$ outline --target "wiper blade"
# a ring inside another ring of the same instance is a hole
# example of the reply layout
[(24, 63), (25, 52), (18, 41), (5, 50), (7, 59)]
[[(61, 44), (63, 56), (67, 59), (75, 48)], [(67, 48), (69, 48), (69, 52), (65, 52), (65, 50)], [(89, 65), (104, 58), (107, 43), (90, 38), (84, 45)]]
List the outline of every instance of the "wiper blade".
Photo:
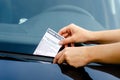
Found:
[(33, 62), (37, 61), (35, 62), (40, 61), (49, 62), (53, 62), (53, 57), (49, 57), (36, 55), (26, 54), (20, 53), (8, 52), (4, 51), (0, 51), (0, 59), (7, 59), (11, 60), (24, 61), (28, 61), (32, 62), (35, 61)]

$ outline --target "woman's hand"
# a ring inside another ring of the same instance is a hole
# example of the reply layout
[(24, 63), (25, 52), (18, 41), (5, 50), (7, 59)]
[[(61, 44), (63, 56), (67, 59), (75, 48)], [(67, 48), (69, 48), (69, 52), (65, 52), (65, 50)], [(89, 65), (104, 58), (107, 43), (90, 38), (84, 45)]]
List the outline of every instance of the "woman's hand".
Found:
[(82, 28), (76, 25), (72, 24), (69, 25), (63, 28), (59, 31), (59, 34), (65, 37), (65, 39), (60, 41), (61, 46), (62, 45), (65, 45), (71, 43), (84, 42), (90, 41), (91, 40), (93, 35), (92, 36), (92, 32)]
[(59, 52), (54, 59), (53, 63), (56, 63), (61, 64), (65, 62), (66, 63), (72, 66), (77, 68), (78, 67), (84, 66), (91, 62), (92, 59), (88, 52), (86, 47), (66, 47), (66, 48)]

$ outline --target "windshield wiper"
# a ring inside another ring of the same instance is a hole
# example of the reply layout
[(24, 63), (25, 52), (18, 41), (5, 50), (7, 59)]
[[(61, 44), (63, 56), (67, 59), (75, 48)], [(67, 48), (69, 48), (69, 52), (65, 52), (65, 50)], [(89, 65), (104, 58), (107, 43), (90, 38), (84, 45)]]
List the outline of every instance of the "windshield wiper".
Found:
[(27, 61), (32, 62), (42, 61), (47, 62), (53, 62), (53, 57), (49, 57), (36, 55), (26, 54), (20, 53), (8, 52), (4, 51), (0, 51), (0, 59), (4, 59), (13, 60), (21, 61), (25, 61), (29, 62)]

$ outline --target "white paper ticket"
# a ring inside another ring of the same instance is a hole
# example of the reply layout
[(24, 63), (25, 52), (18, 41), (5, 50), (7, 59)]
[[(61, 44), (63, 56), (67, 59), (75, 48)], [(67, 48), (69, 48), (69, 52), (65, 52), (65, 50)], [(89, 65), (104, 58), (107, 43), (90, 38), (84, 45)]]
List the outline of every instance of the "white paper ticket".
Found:
[(63, 37), (58, 34), (58, 33), (53, 30), (49, 28), (48, 28), (45, 34), (40, 42), (37, 47), (33, 54), (36, 55), (40, 55), (52, 57), (55, 57), (61, 47), (61, 45), (59, 45), (59, 41), (65, 38), (63, 38)]

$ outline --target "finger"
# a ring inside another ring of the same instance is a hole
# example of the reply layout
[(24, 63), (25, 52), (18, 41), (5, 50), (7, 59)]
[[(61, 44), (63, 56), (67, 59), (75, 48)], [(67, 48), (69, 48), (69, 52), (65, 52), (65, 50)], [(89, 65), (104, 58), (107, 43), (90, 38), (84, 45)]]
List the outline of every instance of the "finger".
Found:
[(64, 45), (65, 48), (69, 46), (68, 45)]
[(67, 32), (67, 31), (66, 27), (65, 27), (61, 29), (58, 33), (61, 35)]
[(64, 54), (62, 54), (60, 58), (59, 58), (57, 63), (60, 64), (62, 64), (65, 60)]
[(63, 36), (65, 38), (66, 38), (70, 35), (67, 33), (60, 35)]
[(61, 45), (65, 45), (70, 43), (74, 43), (74, 41), (72, 37), (67, 37), (69, 38), (66, 38), (60, 41), (59, 44)]
[(71, 43), (71, 47), (74, 47), (74, 43)]
[(62, 55), (62, 51), (60, 51), (55, 57), (53, 61), (54, 64), (58, 62), (59, 59)]
[(67, 33), (71, 32), (70, 31), (70, 30), (69, 26), (67, 26), (63, 28), (58, 32), (60, 35)]

